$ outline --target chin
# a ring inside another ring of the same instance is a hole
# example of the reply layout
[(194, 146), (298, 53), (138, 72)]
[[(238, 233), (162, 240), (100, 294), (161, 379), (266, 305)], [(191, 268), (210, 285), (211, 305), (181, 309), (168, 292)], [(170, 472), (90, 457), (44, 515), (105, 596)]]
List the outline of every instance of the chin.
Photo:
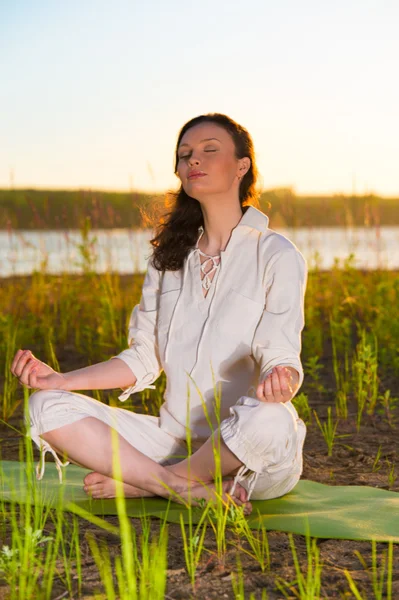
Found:
[(215, 192), (207, 186), (203, 184), (196, 182), (194, 184), (190, 184), (183, 186), (183, 188), (188, 195), (196, 199), (198, 195), (213, 193)]
[(188, 181), (188, 185), (191, 187), (195, 187), (203, 185), (204, 181), (202, 180), (206, 179), (203, 177), (202, 177)]

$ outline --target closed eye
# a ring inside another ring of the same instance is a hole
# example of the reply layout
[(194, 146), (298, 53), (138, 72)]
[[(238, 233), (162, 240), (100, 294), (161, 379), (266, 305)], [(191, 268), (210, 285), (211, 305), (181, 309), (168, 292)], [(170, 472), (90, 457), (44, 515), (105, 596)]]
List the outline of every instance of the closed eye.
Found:
[[(191, 153), (190, 153), (186, 155), (182, 155), (178, 158), (180, 159), (187, 158), (189, 156), (190, 156)], [(215, 152), (218, 150), (205, 150), (205, 152)]]

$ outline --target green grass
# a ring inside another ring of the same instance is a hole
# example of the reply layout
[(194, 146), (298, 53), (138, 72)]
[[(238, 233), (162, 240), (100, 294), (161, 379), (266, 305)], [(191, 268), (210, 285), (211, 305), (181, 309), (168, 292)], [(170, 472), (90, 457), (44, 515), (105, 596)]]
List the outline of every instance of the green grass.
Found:
[[(305, 327), (302, 340), (302, 359), (305, 369), (305, 385), (293, 402), (307, 426), (319, 430), (326, 457), (334, 457), (337, 439), (344, 437), (338, 427), (354, 414), (357, 432), (361, 435), (363, 420), (379, 414), (394, 432), (397, 426), (398, 400), (389, 386), (397, 380), (399, 373), (397, 342), (399, 331), (399, 312), (386, 307), (399, 305), (399, 280), (395, 272), (383, 271), (362, 272), (353, 268), (350, 260), (326, 273), (314, 268), (309, 274), (305, 306)], [(121, 484), (117, 488), (117, 525), (91, 514), (78, 507), (68, 515), (59, 508), (45, 510), (35, 504), (36, 487), (32, 484), (31, 503), (10, 505), (0, 500), (0, 577), (11, 599), (52, 599), (62, 588), (65, 598), (80, 598), (87, 556), (82, 556), (81, 539), (85, 536), (97, 572), (99, 585), (93, 597), (155, 600), (169, 597), (166, 591), (170, 538), (166, 520), (157, 525), (157, 531), (151, 533), (151, 520), (145, 516), (140, 519), (141, 537), (127, 515)], [(124, 348), (128, 319), (133, 305), (138, 302), (144, 275), (132, 276), (126, 289), (123, 278), (111, 273), (93, 274), (87, 249), (81, 247), (85, 271), (82, 276), (50, 276), (43, 270), (34, 272), (31, 277), (3, 281), (0, 288), (0, 371), (3, 375), (0, 388), (0, 412), (2, 420), (22, 436), (23, 432), (10, 423), (26, 406), (31, 390), (23, 387), (22, 398), (20, 384), (10, 373), (10, 364), (18, 348), (27, 348), (56, 370), (68, 371), (106, 360)], [(291, 533), (289, 537), (291, 559), (295, 569), (295, 579), (289, 580), (272, 570), (268, 532), (264, 529), (251, 530), (240, 507), (229, 505), (221, 497), (220, 434), (214, 438), (214, 455), (217, 468), (215, 502), (204, 503), (203, 519), (197, 525), (180, 523), (181, 547), (188, 581), (194, 595), (199, 586), (199, 570), (205, 559), (214, 558), (222, 570), (228, 548), (236, 548), (238, 557), (250, 557), (264, 575), (274, 578), (274, 587), (288, 598), (323, 598), (323, 570), (315, 538), (306, 538), (306, 565), (300, 565)], [(369, 587), (364, 592), (346, 570), (346, 598), (392, 598), (393, 547), (390, 543), (379, 567), (373, 545), (373, 567), (363, 566), (369, 577)], [(162, 372), (153, 394), (146, 390), (139, 395), (143, 413), (157, 414), (165, 387), (165, 376)], [(256, 598), (245, 592), (246, 578), (238, 561), (231, 579), (231, 590), (235, 598)], [(28, 470), (34, 478), (34, 465), (31, 440), (25, 435), (18, 458), (28, 463)], [(91, 531), (84, 535), (87, 523), (117, 540), (118, 551), (97, 538)], [(93, 390), (93, 397), (117, 406), (119, 390)], [(380, 448), (369, 471), (378, 472), (384, 459)], [(389, 486), (395, 483), (395, 461), (389, 462)], [(215, 385), (215, 415), (220, 412), (220, 394)], [(132, 409), (133, 401), (131, 397), (123, 407)], [(207, 542), (206, 535), (213, 537), (213, 545)], [(115, 474), (121, 468), (115, 460)], [(261, 598), (268, 598), (263, 588)], [(191, 441), (187, 427), (189, 450)]]

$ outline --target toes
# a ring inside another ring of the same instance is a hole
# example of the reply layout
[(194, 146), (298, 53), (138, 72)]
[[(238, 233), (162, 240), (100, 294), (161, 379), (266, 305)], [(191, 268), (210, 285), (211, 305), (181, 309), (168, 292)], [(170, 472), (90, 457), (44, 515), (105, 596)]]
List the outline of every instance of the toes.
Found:
[(244, 489), (246, 488), (242, 488), (242, 490), (235, 490), (234, 495), (230, 495), (230, 497), (236, 505), (243, 508), (243, 511), (246, 516), (252, 512), (252, 504), (247, 499), (248, 493), (247, 495), (247, 490)]
[(102, 482), (104, 480), (105, 476), (99, 473), (95, 472), (91, 472), (84, 477), (84, 483), (88, 486), (98, 483)]
[[(87, 495), (93, 498), (114, 498), (115, 494), (114, 490), (108, 477), (100, 474), (93, 473), (89, 475), (97, 475), (101, 478), (100, 480), (89, 484), (87, 483), (83, 486), (83, 490), (85, 491)], [(95, 478), (92, 479), (95, 481)]]
[(93, 484), (91, 485), (87, 485), (87, 484), (83, 486), (84, 491), (87, 493), (93, 494), (92, 493), (97, 487), (97, 486)]
[(240, 497), (233, 495), (231, 497), (234, 503), (238, 506), (243, 508), (243, 511), (246, 515), (251, 513), (252, 511), (252, 506), (250, 502), (249, 501), (240, 499)]
[[(248, 497), (248, 493), (246, 489), (239, 483), (237, 483), (234, 492), (234, 497), (235, 497), (242, 502), (240, 503), (244, 503), (247, 501)], [(232, 489), (232, 486), (230, 486), (230, 489)]]
[(93, 489), (91, 487), (85, 486), (83, 487), (85, 488), (83, 488), (86, 494), (91, 497), (95, 497), (93, 495)]
[(107, 497), (105, 492), (102, 486), (96, 486), (92, 485), (94, 486), (86, 486), (85, 485), (84, 490), (88, 496), (94, 498), (94, 499)]
[(248, 493), (246, 489), (242, 486), (240, 486), (240, 488), (238, 491), (239, 496), (242, 501), (245, 502), (248, 500)]
[(247, 515), (251, 514), (252, 510), (252, 506), (250, 502), (246, 502), (244, 505), (243, 510), (244, 514)]
[(89, 484), (84, 485), (83, 488), (87, 495), (88, 495), (94, 498), (95, 497), (99, 497), (103, 491), (103, 484), (102, 486), (100, 482), (96, 484), (95, 483), (88, 485)]

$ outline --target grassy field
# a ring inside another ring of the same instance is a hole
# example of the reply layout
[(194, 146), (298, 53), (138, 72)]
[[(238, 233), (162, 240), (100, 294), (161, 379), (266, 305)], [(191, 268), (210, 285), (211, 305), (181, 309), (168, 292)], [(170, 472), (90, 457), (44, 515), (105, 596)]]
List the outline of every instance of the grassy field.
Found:
[[(48, 512), (36, 511), (34, 505), (0, 503), (0, 598), (37, 599), (85, 598), (160, 599), (219, 598), (245, 599), (390, 598), (399, 598), (399, 554), (397, 545), (359, 541), (312, 538), (275, 531), (250, 531), (239, 508), (230, 520), (223, 519), (223, 502), (206, 507), (202, 526), (165, 523), (155, 519), (126, 517), (123, 498), (119, 498), (118, 515), (102, 519), (89, 514), (76, 515), (51, 508)], [(306, 380), (293, 402), (308, 428), (304, 449), (304, 478), (332, 485), (365, 485), (399, 491), (398, 442), (399, 312), (399, 277), (396, 271), (362, 271), (352, 268), (351, 259), (327, 272), (310, 270), (306, 295), (302, 355)], [(39, 453), (24, 437), (23, 414), (30, 391), (10, 373), (10, 362), (19, 348), (28, 349), (55, 369), (65, 372), (103, 361), (126, 347), (127, 324), (131, 309), (139, 300), (144, 275), (95, 274), (88, 269), (83, 275), (52, 276), (43, 272), (0, 280), (0, 413), (1, 459), (38, 461)], [(154, 390), (146, 390), (129, 398), (122, 407), (146, 414), (158, 414), (165, 387), (165, 376), (162, 372)], [(81, 392), (116, 407), (120, 390), (87, 390)]]
[[(140, 209), (147, 209), (151, 206), (162, 207), (164, 195), (151, 195), (139, 192), (131, 192), (121, 193), (86, 190), (76, 191), (33, 190), (18, 189), (14, 190), (0, 189), (0, 229), (80, 229), (88, 217), (93, 228), (108, 228), (123, 227), (138, 228), (142, 226), (142, 219)], [(260, 207), (269, 217), (275, 226), (300, 227), (323, 226), (360, 226), (399, 225), (399, 198), (383, 198), (372, 194), (361, 196), (336, 195), (332, 196), (298, 196), (290, 189), (283, 188), (263, 191), (260, 198)]]

